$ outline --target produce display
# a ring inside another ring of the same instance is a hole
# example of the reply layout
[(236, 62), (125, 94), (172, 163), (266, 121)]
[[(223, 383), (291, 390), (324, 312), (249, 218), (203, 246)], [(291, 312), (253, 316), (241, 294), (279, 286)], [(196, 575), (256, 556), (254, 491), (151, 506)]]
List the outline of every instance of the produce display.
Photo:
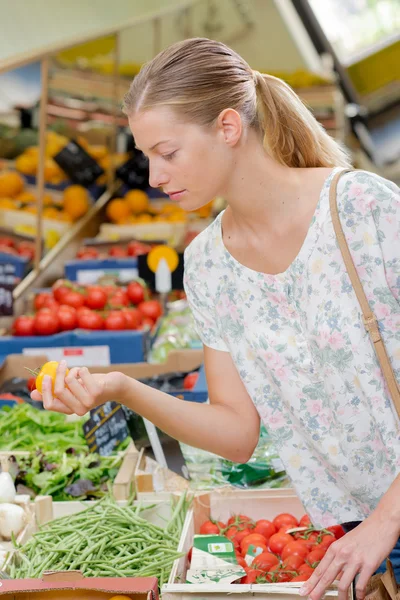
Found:
[(125, 258), (132, 258), (149, 253), (152, 247), (152, 245), (148, 243), (144, 243), (136, 240), (133, 240), (125, 244), (121, 243), (117, 244), (109, 244), (85, 245), (80, 248), (77, 253), (76, 258), (80, 260), (94, 260), (99, 259), (99, 260), (112, 258), (116, 259)]
[(182, 299), (168, 305), (168, 312), (160, 321), (156, 336), (151, 349), (149, 357), (149, 362), (162, 363), (166, 361), (170, 352), (174, 350), (201, 348), (202, 344), (195, 328), (193, 317), (186, 300)]
[(100, 330), (135, 330), (153, 327), (162, 313), (162, 307), (159, 301), (155, 299), (150, 299), (148, 290), (142, 281), (133, 281), (126, 286), (104, 285), (81, 286), (65, 280), (60, 280), (54, 284), (51, 291), (40, 292), (34, 297), (33, 304), (34, 314), (21, 315), (15, 319), (12, 329), (13, 336), (47, 336), (63, 331), (70, 331), (75, 329)]
[(13, 578), (40, 578), (44, 570), (60, 571), (65, 570), (79, 570), (87, 577), (157, 577), (161, 586), (167, 580), (174, 560), (181, 555), (177, 552), (179, 539), (188, 505), (186, 497), (183, 493), (173, 510), (170, 520), (162, 528), (146, 520), (145, 509), (140, 506), (129, 505), (121, 506), (109, 497), (76, 514), (57, 519), (45, 525), (25, 544), (17, 549), (8, 568), (9, 576)]
[[(27, 508), (27, 498), (23, 496), (18, 496), (12, 479), (9, 473), (0, 473), (0, 540), (7, 541), (17, 537), (22, 531), (29, 519), (29, 508)], [(0, 556), (0, 568), (2, 561)]]
[[(246, 572), (245, 576), (235, 583), (251, 584), (258, 583), (302, 582), (308, 580), (332, 543), (341, 538), (345, 533), (342, 527), (338, 525), (322, 529), (315, 528), (306, 514), (299, 521), (293, 515), (286, 513), (280, 513), (272, 521), (264, 519), (255, 521), (243, 514), (232, 515), (226, 523), (220, 522), (211, 518), (201, 524), (199, 532), (202, 535), (222, 535), (232, 542), (237, 562)], [(190, 566), (193, 549), (188, 552), (188, 562)]]

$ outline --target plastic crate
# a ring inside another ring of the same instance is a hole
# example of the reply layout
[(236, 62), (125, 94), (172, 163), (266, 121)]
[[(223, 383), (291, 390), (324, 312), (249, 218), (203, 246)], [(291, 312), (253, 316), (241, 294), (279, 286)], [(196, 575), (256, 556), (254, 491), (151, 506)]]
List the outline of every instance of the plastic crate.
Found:
[(137, 258), (133, 258), (111, 259), (74, 260), (65, 263), (65, 276), (68, 280), (77, 282), (83, 284), (92, 284), (97, 282), (99, 278), (105, 275), (116, 275), (121, 282), (128, 282), (138, 278), (138, 263)]

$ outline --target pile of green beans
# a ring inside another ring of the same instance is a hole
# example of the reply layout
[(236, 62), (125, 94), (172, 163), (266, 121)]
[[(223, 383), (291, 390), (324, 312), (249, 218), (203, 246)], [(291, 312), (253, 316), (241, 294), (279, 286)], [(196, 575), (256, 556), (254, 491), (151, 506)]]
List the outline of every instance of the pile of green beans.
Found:
[(8, 572), (10, 578), (40, 578), (44, 571), (80, 570), (86, 577), (158, 577), (160, 587), (166, 582), (175, 559), (182, 555), (176, 552), (188, 505), (187, 497), (183, 493), (174, 506), (172, 516), (164, 528), (150, 523), (140, 515), (147, 507), (129, 505), (122, 507), (109, 497), (104, 498), (93, 506), (78, 513), (54, 520), (40, 528), (25, 545), (18, 547), (12, 557)]

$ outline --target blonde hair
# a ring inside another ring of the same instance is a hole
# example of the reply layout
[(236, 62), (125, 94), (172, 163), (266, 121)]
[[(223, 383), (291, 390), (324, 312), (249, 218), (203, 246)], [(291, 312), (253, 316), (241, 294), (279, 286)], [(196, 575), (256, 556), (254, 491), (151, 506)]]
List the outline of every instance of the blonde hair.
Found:
[(205, 38), (192, 38), (173, 44), (144, 65), (133, 81), (124, 100), (124, 112), (128, 115), (160, 106), (169, 106), (185, 119), (203, 126), (212, 125), (224, 109), (233, 107), (240, 115), (245, 125), (259, 131), (262, 136), (264, 147), (270, 156), (278, 162), (289, 167), (322, 167), (349, 166), (350, 162), (345, 152), (334, 139), (330, 137), (292, 89), (281, 79), (252, 70), (243, 58), (223, 43)]

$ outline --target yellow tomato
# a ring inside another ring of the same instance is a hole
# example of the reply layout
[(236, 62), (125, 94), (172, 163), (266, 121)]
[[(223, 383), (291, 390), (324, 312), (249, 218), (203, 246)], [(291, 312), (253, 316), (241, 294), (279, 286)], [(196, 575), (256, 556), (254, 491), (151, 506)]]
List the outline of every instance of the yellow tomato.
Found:
[[(50, 376), (52, 381), (52, 392), (54, 395), (54, 389), (56, 374), (59, 363), (56, 361), (49, 361), (42, 366), (38, 375), (36, 378), (36, 388), (41, 394), (42, 392), (43, 379), (45, 375)], [(67, 368), (65, 375), (66, 375), (70, 372)]]

